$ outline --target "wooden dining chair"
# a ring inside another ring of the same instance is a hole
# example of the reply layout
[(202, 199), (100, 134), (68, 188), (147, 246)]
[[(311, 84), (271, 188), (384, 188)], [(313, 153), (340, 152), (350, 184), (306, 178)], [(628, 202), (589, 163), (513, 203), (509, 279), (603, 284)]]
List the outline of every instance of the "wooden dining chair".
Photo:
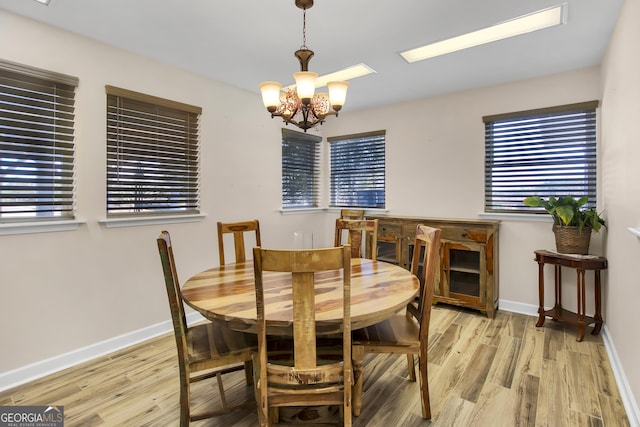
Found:
[(217, 221), (219, 259), (220, 257), (220, 265), (225, 265), (224, 240), (224, 234), (232, 233), (233, 235), (235, 254), (235, 263), (245, 262), (247, 258), (245, 250), (245, 232), (255, 232), (255, 246), (261, 246), (261, 242), (259, 222), (257, 219), (253, 220), (238, 222), (229, 222), (225, 223)]
[[(351, 398), (353, 379), (351, 356), (351, 317), (350, 310), (351, 280), (350, 249), (347, 245), (342, 247), (305, 250), (276, 250), (255, 248), (253, 252), (256, 295), (258, 339), (258, 352), (254, 357), (254, 382), (260, 425), (268, 427), (277, 412), (277, 408), (285, 406), (341, 405), (344, 426), (352, 426)], [(269, 290), (265, 288), (265, 272), (291, 272), (293, 339), (293, 360), (285, 363), (280, 359), (274, 360), (266, 355), (272, 347), (268, 344), (277, 338), (266, 334), (267, 323), (265, 319), (265, 311), (270, 309), (265, 304), (265, 296), (270, 299)], [(326, 354), (316, 341), (315, 294), (314, 287), (315, 273), (343, 269), (343, 331), (336, 360), (335, 347)], [(330, 353), (333, 357), (325, 358)]]
[[(351, 247), (351, 254), (352, 258), (356, 258), (367, 257), (373, 260), (377, 260), (377, 243), (378, 223), (378, 219), (370, 220), (352, 220), (340, 218), (336, 219), (334, 245), (337, 247), (343, 245), (343, 232), (346, 230), (348, 234), (347, 242)], [(366, 246), (364, 255), (362, 252), (363, 247), (362, 243), (364, 241)]]
[[(227, 405), (221, 375), (244, 369), (248, 386), (252, 381), (252, 353), (257, 350), (257, 342), (255, 334), (247, 334), (231, 330), (221, 321), (209, 322), (189, 327), (186, 322), (184, 307), (174, 259), (170, 236), (167, 231), (162, 231), (157, 240), (173, 324), (179, 363), (180, 391), (180, 427), (188, 426), (189, 422), (221, 415), (237, 409), (255, 407), (254, 400), (231, 406)], [(213, 377), (217, 378), (222, 408), (204, 413), (192, 414), (190, 402), (190, 384)]]
[(382, 353), (407, 354), (409, 378), (412, 382), (416, 380), (413, 355), (418, 355), (420, 376), (422, 411), (423, 418), (431, 419), (430, 401), (428, 385), (427, 356), (429, 326), (433, 292), (439, 253), (441, 230), (418, 224), (417, 228), (411, 269), (414, 274), (419, 275), (421, 286), (420, 296), (418, 300), (417, 309), (413, 304), (409, 303), (405, 314), (398, 314), (388, 319), (366, 328), (358, 329), (353, 332), (352, 351), (355, 379), (354, 392), (354, 415), (360, 415), (363, 377), (362, 366), (365, 353)]
[(341, 209), (340, 214), (340, 218), (344, 219), (359, 220), (363, 220), (364, 218), (365, 210), (351, 209)]

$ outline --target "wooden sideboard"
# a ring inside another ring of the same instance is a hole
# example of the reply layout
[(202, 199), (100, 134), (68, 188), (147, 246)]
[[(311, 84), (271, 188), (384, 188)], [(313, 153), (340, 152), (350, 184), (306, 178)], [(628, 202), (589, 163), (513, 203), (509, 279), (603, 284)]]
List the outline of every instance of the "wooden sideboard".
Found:
[(378, 260), (394, 263), (409, 269), (414, 244), (416, 225), (421, 224), (442, 229), (439, 266), (440, 273), (437, 277), (434, 292), (434, 302), (440, 302), (479, 310), (492, 319), (498, 307), (499, 290), (498, 275), (498, 241), (499, 221), (483, 220), (392, 216), (380, 215), (367, 215), (366, 219), (378, 219), (378, 231), (377, 256)]

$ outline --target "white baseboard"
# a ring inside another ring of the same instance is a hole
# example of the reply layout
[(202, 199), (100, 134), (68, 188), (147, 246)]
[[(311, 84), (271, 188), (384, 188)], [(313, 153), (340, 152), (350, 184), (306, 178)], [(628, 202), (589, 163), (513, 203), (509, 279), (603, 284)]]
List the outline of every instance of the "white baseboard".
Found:
[[(173, 329), (171, 321), (166, 321), (147, 327), (66, 353), (21, 367), (11, 371), (0, 373), (0, 392), (40, 378), (93, 359), (133, 345), (172, 331)], [(188, 324), (204, 320), (199, 313), (193, 312), (187, 315)]]
[[(603, 341), (614, 375), (629, 421), (631, 427), (640, 427), (640, 410), (629, 384), (623, 368), (619, 359), (614, 345), (608, 330), (606, 323), (604, 323), (601, 332)], [(499, 308), (502, 310), (538, 317), (538, 305), (525, 304), (511, 301), (499, 300)]]
[(629, 384), (620, 361), (618, 357), (617, 352), (613, 343), (606, 324), (603, 324), (602, 335), (603, 340), (612, 368), (617, 385), (620, 392), (622, 401), (629, 419), (629, 423), (631, 427), (640, 427), (640, 409)]

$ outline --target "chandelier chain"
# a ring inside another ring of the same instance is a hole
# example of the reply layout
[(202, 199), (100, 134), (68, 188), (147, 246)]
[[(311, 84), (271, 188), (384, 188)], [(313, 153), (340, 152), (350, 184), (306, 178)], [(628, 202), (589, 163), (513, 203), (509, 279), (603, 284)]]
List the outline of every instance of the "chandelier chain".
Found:
[(307, 49), (306, 42), (306, 8), (304, 8), (303, 11), (303, 43), (301, 47), (301, 49)]

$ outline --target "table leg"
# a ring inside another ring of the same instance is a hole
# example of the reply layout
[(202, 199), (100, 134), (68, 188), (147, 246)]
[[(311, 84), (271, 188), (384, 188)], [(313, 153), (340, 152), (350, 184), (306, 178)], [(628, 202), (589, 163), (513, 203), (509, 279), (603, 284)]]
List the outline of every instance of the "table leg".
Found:
[(594, 270), (595, 280), (595, 315), (594, 313), (595, 324), (593, 329), (591, 333), (594, 335), (598, 334), (600, 331), (603, 323), (603, 319), (601, 313), (601, 289), (600, 270)]
[(555, 321), (559, 320), (562, 316), (562, 282), (561, 267), (558, 265), (554, 265), (554, 283), (555, 301), (553, 309), (552, 319)]
[(584, 330), (586, 325), (585, 318), (585, 302), (586, 304), (585, 295), (585, 271), (581, 269), (577, 269), (577, 317), (578, 333), (576, 341), (581, 342), (584, 336)]
[(544, 300), (544, 263), (540, 262), (538, 264), (538, 274), (539, 278), (538, 282), (539, 290), (539, 306), (538, 311), (539, 315), (535, 327), (541, 327), (544, 323), (545, 319)]

